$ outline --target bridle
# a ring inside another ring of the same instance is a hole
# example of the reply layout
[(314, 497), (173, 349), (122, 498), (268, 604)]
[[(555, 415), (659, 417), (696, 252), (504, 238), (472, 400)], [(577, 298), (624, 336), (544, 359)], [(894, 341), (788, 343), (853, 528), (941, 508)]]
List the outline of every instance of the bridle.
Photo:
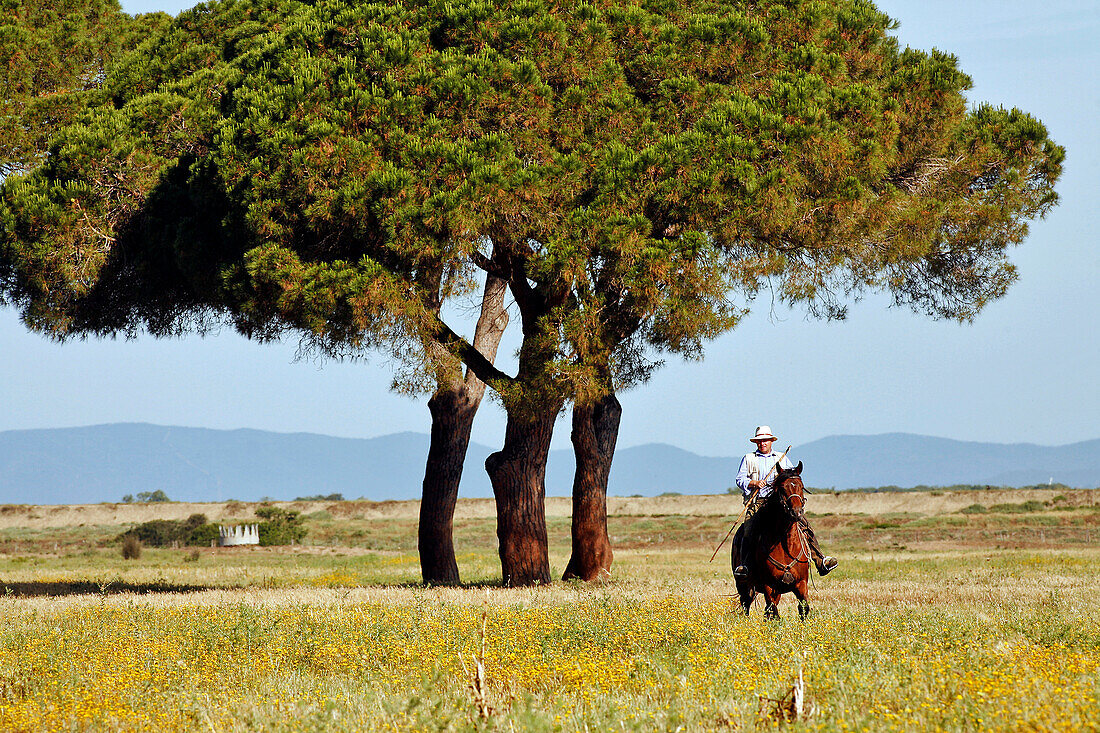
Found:
[[(804, 488), (798, 475), (783, 479), (781, 476), (777, 481), (779, 484), (777, 493), (779, 494), (785, 510), (790, 517), (796, 521), (802, 518), (805, 513), (805, 503)], [(795, 494), (788, 489), (787, 482), (798, 482), (798, 488), (803, 490)]]
[[(796, 523), (800, 520), (805, 513), (805, 489), (799, 476), (791, 476), (785, 479), (781, 476), (777, 478), (774, 493), (778, 496), (788, 516)], [(807, 542), (801, 527), (796, 527), (801, 544), (800, 552), (798, 557), (792, 557), (791, 562), (785, 565), (780, 563), (769, 555), (768, 560), (783, 573), (782, 582), (791, 583), (795, 580), (792, 571), (794, 566), (801, 563), (808, 564), (810, 560), (810, 555)], [(788, 482), (797, 482), (798, 492), (793, 494), (788, 488)]]

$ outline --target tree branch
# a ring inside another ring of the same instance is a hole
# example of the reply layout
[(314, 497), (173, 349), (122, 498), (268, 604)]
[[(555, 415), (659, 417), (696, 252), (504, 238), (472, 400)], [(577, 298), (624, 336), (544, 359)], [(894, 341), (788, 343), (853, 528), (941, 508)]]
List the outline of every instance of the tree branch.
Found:
[(436, 313), (432, 315), (435, 328), (434, 339), (461, 360), (481, 380), (498, 391), (500, 383), (509, 384), (514, 382), (515, 378), (501, 371), (477, 349), (465, 339), (453, 331)]
[(503, 267), (492, 259), (486, 256), (478, 250), (474, 250), (470, 255), (471, 262), (488, 274), (502, 280), (508, 280), (510, 273)]

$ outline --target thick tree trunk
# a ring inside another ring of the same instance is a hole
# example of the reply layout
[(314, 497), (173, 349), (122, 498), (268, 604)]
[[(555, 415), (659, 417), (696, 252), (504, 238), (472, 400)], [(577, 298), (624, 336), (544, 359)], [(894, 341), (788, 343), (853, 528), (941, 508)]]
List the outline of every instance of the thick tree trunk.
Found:
[[(424, 583), (436, 585), (457, 585), (460, 581), (453, 543), (453, 517), (458, 495), (458, 491), (474, 418), (487, 386), (469, 370), (461, 377), (461, 365), (453, 359), (451, 379), (441, 379), (437, 390), (428, 404), (432, 417), (431, 440), (425, 469), (418, 535), (418, 546)], [(505, 281), (489, 274), (486, 280), (481, 312), (475, 331), (473, 346), (491, 362), (495, 359), (500, 340), (508, 322), (504, 301), (507, 285)], [(438, 355), (441, 361), (450, 359), (441, 348)]]
[(493, 486), (497, 509), (499, 550), (503, 581), (506, 586), (520, 586), (547, 584), (551, 581), (548, 556), (545, 511), (545, 470), (554, 424), (564, 400), (558, 400), (522, 410), (510, 409), (503, 449), (487, 457), (486, 468)]
[(458, 490), (474, 418), (478, 407), (478, 400), (471, 401), (469, 393), (463, 383), (454, 388), (438, 390), (428, 403), (432, 417), (431, 440), (425, 471), (419, 523), (418, 546), (424, 583), (435, 585), (456, 585), (461, 582), (453, 544), (453, 517), (458, 495)]
[(600, 580), (610, 575), (613, 553), (607, 530), (607, 511), (606, 506), (607, 486), (621, 418), (621, 406), (613, 392), (592, 403), (575, 405), (573, 411), (572, 441), (576, 460), (576, 469), (573, 486), (572, 543), (572, 554), (563, 577), (566, 581), (575, 578), (586, 581)]

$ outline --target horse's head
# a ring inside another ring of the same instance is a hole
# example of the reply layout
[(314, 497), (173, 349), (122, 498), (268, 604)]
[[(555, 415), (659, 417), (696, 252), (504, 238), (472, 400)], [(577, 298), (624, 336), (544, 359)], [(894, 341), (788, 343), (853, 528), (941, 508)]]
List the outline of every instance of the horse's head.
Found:
[(787, 512), (795, 521), (799, 520), (805, 515), (805, 488), (800, 477), (803, 467), (801, 460), (796, 467), (789, 469), (780, 468), (774, 484), (775, 493), (781, 497)]

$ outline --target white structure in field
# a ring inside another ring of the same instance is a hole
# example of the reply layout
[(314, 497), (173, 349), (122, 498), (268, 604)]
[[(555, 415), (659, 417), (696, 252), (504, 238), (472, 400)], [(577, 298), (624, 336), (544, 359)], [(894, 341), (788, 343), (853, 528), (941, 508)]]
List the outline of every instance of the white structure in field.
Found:
[(258, 523), (249, 525), (219, 526), (219, 546), (259, 545)]

